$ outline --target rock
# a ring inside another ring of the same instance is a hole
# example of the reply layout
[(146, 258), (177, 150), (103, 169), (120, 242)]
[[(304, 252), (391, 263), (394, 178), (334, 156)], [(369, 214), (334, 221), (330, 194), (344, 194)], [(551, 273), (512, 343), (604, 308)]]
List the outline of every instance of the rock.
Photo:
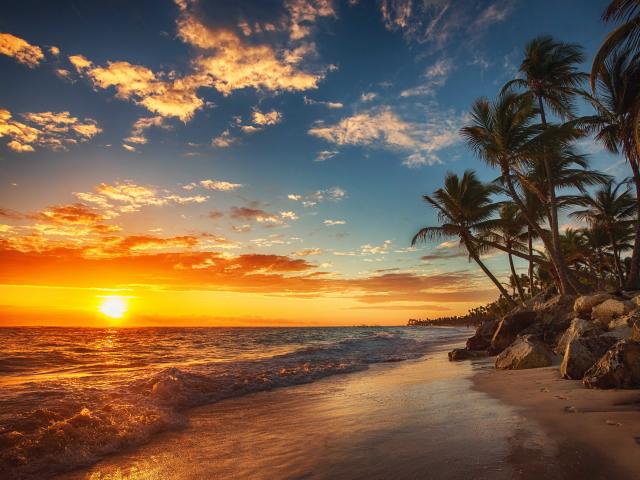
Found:
[(572, 339), (566, 348), (560, 368), (560, 375), (564, 378), (569, 379), (578, 380), (583, 378), (587, 370), (591, 368), (618, 340), (614, 337), (602, 335), (604, 336), (578, 337)]
[(565, 331), (556, 345), (554, 352), (558, 355), (563, 355), (568, 344), (576, 337), (600, 335), (604, 332), (601, 324), (595, 321), (576, 318), (571, 323), (569, 327)]
[(492, 320), (488, 320), (482, 323), (477, 329), (475, 334), (466, 341), (466, 348), (469, 350), (485, 350), (489, 348), (491, 344), (491, 340), (498, 326), (498, 322), (497, 318)]
[(491, 340), (490, 353), (499, 353), (513, 343), (519, 333), (536, 321), (536, 312), (528, 310), (512, 312), (506, 315), (501, 319)]
[(552, 356), (548, 349), (542, 344), (533, 340), (529, 337), (520, 337), (511, 345), (496, 357), (495, 367), (498, 369), (524, 369), (546, 367), (552, 365)]
[(603, 389), (618, 388), (640, 388), (640, 343), (627, 339), (619, 341), (610, 348), (586, 373), (583, 380), (584, 385), (590, 388), (599, 388)]
[(556, 295), (545, 302), (534, 307), (537, 316), (536, 321), (530, 326), (520, 333), (520, 335), (533, 334), (538, 335), (543, 342), (551, 349), (557, 344), (558, 340), (570, 325), (572, 321), (577, 315), (573, 310), (576, 297), (571, 295)]
[(591, 295), (587, 295), (578, 297), (575, 301), (573, 308), (575, 312), (581, 315), (587, 315), (591, 314), (593, 307), (594, 307), (613, 297), (612, 295), (602, 292), (604, 293), (598, 293)]
[(611, 320), (608, 325), (608, 331), (624, 328), (629, 328), (629, 324), (628, 323), (629, 320), (628, 316), (624, 316), (616, 319)]
[(640, 323), (635, 323), (632, 328), (630, 338), (631, 340), (636, 342), (640, 342)]
[(614, 319), (622, 316), (628, 313), (632, 310), (633, 305), (631, 302), (612, 299), (608, 299), (596, 306), (592, 310), (592, 319), (600, 321), (605, 327)]
[(479, 358), (489, 355), (487, 351), (475, 350), (469, 350), (465, 348), (457, 348), (449, 352), (448, 355), (450, 361), (458, 361)]

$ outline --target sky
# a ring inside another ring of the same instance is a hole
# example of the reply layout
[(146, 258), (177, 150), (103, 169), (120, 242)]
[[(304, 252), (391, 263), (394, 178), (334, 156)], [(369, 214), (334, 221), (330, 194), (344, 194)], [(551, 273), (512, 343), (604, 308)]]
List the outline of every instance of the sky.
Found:
[[(3, 1), (0, 30), (0, 325), (306, 325), (405, 324), (407, 319), (456, 315), (497, 298), (497, 292), (453, 240), (410, 247), (411, 236), (422, 226), (438, 224), (435, 214), (420, 198), (439, 187), (446, 172), (473, 169), (487, 182), (497, 176), (466, 149), (458, 132), (468, 119), (469, 106), (479, 96), (493, 97), (504, 83), (516, 76), (525, 43), (541, 33), (584, 45), (588, 63), (610, 27), (599, 20), (605, 0), (350, 0), (220, 1), (174, 0), (91, 2)], [(623, 177), (628, 167), (587, 138), (579, 147), (591, 156), (592, 166)], [(126, 316), (117, 320), (99, 313), (105, 297), (126, 303)], [(506, 257), (490, 252), (484, 260), (503, 282), (509, 279)]]

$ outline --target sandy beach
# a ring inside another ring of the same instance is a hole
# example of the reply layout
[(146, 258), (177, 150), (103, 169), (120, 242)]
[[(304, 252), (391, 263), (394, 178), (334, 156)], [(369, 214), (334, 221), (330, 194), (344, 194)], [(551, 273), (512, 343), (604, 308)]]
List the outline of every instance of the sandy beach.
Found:
[[(184, 429), (159, 435), (142, 447), (106, 458), (90, 468), (59, 477), (63, 479), (315, 479), (415, 479), (529, 479), (538, 478), (561, 479), (584, 478), (597, 479), (638, 478), (638, 446), (633, 437), (638, 434), (637, 405), (611, 405), (637, 400), (637, 393), (586, 391), (577, 383), (558, 380), (555, 369), (540, 369), (522, 372), (492, 372), (491, 359), (468, 362), (448, 362), (446, 352), (454, 345), (441, 345), (421, 359), (397, 363), (376, 365), (364, 372), (336, 376), (309, 384), (249, 395), (193, 410)], [(565, 406), (575, 406), (578, 413), (565, 413)]]

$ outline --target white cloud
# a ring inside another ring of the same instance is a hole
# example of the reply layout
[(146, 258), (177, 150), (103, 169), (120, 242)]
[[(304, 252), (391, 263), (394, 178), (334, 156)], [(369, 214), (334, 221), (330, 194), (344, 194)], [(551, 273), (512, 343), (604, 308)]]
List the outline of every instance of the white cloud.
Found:
[(320, 162), (328, 160), (332, 158), (337, 155), (340, 151), (330, 150), (324, 150), (319, 152), (318, 153), (318, 154), (315, 160), (315, 161)]
[(282, 121), (282, 114), (279, 112), (274, 110), (266, 113), (263, 113), (258, 110), (253, 111), (252, 119), (254, 124), (262, 126), (269, 125), (274, 125)]
[(200, 180), (199, 184), (203, 187), (210, 190), (225, 191), (230, 191), (238, 189), (244, 186), (242, 184), (210, 179)]
[(345, 198), (347, 194), (345, 190), (339, 187), (330, 187), (332, 188), (325, 189), (302, 195), (300, 194), (288, 194), (287, 199), (294, 201), (300, 201), (304, 207), (311, 207), (328, 200), (329, 201), (339, 201)]
[(342, 220), (337, 220), (326, 219), (323, 223), (324, 225), (329, 226), (345, 225), (346, 223), (346, 221)]
[(462, 124), (462, 117), (457, 115), (450, 111), (446, 112), (433, 111), (428, 113), (429, 119), (423, 123), (416, 123), (403, 120), (389, 107), (382, 107), (344, 118), (334, 125), (327, 125), (319, 123), (308, 131), (309, 134), (338, 145), (349, 145), (370, 146), (409, 153), (403, 164), (411, 167), (441, 163), (438, 152), (459, 142), (460, 138), (458, 132)]
[(368, 102), (374, 100), (376, 97), (377, 99), (378, 94), (374, 92), (369, 92), (365, 93), (362, 93), (360, 99), (363, 102)]
[(211, 142), (213, 146), (220, 148), (225, 148), (229, 147), (237, 141), (237, 138), (232, 137), (231, 133), (228, 129), (224, 131), (223, 130), (222, 134), (217, 137), (213, 138)]
[(330, 109), (339, 109), (343, 108), (343, 104), (339, 102), (324, 101), (320, 101), (309, 98), (306, 96), (304, 96), (304, 103), (307, 105), (321, 105), (326, 107)]

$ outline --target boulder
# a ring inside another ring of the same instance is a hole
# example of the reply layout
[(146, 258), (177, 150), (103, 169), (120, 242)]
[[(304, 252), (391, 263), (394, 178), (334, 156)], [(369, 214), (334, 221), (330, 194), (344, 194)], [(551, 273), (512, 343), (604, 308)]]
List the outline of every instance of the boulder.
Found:
[(520, 337), (512, 344), (498, 355), (495, 364), (496, 369), (524, 369), (546, 367), (552, 365), (552, 356), (550, 351), (541, 343), (534, 340), (530, 337)]
[(630, 340), (637, 342), (640, 342), (640, 323), (635, 323), (632, 327), (631, 331)]
[(590, 388), (599, 388), (603, 389), (618, 388), (640, 388), (640, 343), (628, 339), (617, 341), (586, 373), (583, 380), (584, 385)]
[(512, 312), (506, 315), (501, 319), (491, 340), (490, 353), (499, 353), (509, 346), (516, 339), (517, 335), (536, 321), (536, 312), (528, 310)]
[(633, 305), (632, 302), (613, 299), (608, 299), (593, 308), (591, 313), (592, 319), (600, 321), (605, 327), (614, 319), (622, 316), (628, 313), (632, 310)]
[(576, 337), (584, 337), (600, 335), (605, 331), (599, 322), (579, 318), (575, 318), (561, 336), (554, 350), (557, 355), (563, 355), (568, 344)]
[(590, 315), (594, 307), (600, 304), (609, 299), (613, 299), (613, 296), (607, 293), (602, 292), (591, 295), (579, 296), (575, 301), (573, 308), (574, 311), (580, 315)]
[(469, 350), (485, 350), (489, 348), (491, 344), (491, 340), (498, 326), (498, 319), (492, 319), (484, 322), (478, 327), (474, 335), (467, 340), (466, 347)]
[(469, 350), (465, 348), (457, 348), (448, 353), (449, 361), (458, 361), (471, 359), (480, 358), (484, 357), (488, 355), (488, 351), (474, 350)]
[(587, 370), (591, 368), (618, 340), (610, 336), (591, 336), (589, 337), (575, 337), (570, 341), (565, 350), (563, 359), (560, 368), (560, 373), (563, 378), (569, 379), (578, 380), (583, 378)]

